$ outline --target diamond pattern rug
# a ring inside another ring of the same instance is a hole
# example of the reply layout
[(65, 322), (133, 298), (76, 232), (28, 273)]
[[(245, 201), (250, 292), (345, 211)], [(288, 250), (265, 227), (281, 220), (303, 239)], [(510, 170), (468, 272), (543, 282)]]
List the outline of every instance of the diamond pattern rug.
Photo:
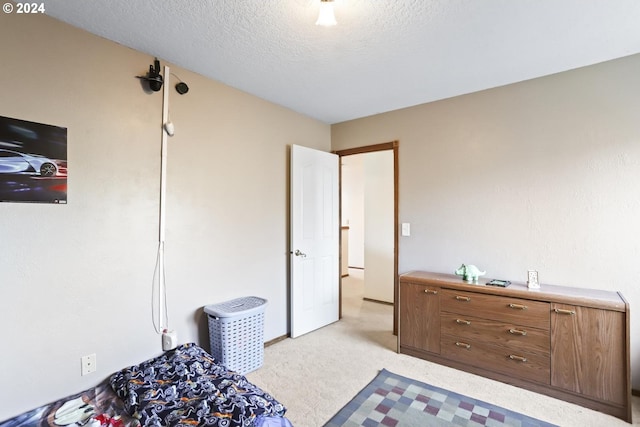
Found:
[(373, 381), (369, 384), (328, 422), (325, 427), (362, 427), (384, 426), (388, 427), (457, 426), (480, 426), (497, 427), (501, 426), (518, 427), (558, 427), (552, 424), (491, 404), (395, 374), (383, 369)]

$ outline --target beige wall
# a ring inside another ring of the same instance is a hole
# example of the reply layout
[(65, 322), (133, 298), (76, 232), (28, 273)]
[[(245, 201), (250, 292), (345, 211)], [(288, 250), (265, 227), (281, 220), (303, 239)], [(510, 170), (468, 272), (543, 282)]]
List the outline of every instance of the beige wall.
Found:
[(341, 215), (342, 225), (349, 225), (348, 258), (350, 267), (364, 268), (365, 264), (364, 255), (364, 225), (365, 215), (364, 208), (365, 204), (364, 195), (364, 154), (359, 154), (341, 157), (341, 208), (342, 210)]
[(364, 196), (364, 298), (391, 303), (394, 302), (394, 205), (394, 154), (393, 149), (363, 154)]
[[(0, 38), (2, 45), (0, 115), (68, 127), (68, 205), (0, 203), (0, 322), (5, 330), (1, 346), (0, 383), (3, 387), (0, 420), (91, 386), (117, 370), (161, 353), (161, 346), (151, 322), (151, 286), (157, 241), (162, 94), (146, 94), (135, 76), (146, 72), (154, 57), (122, 47), (44, 16), (0, 14)], [(208, 346), (206, 321), (201, 306), (245, 295), (257, 295), (269, 299), (265, 322), (266, 341), (288, 333), (288, 156), (291, 143), (329, 151), (330, 147), (330, 126), (174, 66), (170, 69), (190, 85), (190, 92), (182, 97), (171, 89), (170, 115), (177, 132), (169, 141), (166, 225), (166, 267), (170, 326), (178, 332), (179, 342), (195, 341)], [(80, 377), (80, 356), (97, 353), (97, 373)]]
[[(547, 283), (622, 291), (633, 309), (640, 304), (640, 84), (640, 55), (508, 86), (343, 123), (332, 126), (332, 149), (338, 150), (399, 139), (399, 222), (411, 222), (411, 236), (399, 238), (399, 272), (417, 269), (450, 273), (462, 263), (472, 263), (488, 271), (488, 277), (526, 281), (526, 269), (538, 269), (542, 284)], [(631, 353), (634, 389), (640, 388), (640, 342), (632, 340)], [(631, 317), (631, 337), (640, 337), (640, 318)]]

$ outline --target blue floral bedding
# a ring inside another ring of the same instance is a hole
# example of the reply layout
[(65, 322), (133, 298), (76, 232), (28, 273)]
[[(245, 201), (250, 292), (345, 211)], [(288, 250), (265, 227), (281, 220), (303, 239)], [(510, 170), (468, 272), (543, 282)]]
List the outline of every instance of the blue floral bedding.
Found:
[(84, 391), (58, 400), (23, 413), (10, 419), (0, 422), (0, 427), (76, 427), (80, 426), (91, 427), (139, 427), (139, 421), (127, 415), (124, 409), (122, 400), (117, 397), (107, 380), (98, 385)]
[(0, 422), (0, 427), (120, 427), (167, 426), (193, 427), (198, 426), (228, 427), (251, 426), (292, 426), (284, 416), (285, 409), (280, 403), (247, 380), (244, 376), (229, 371), (219, 364), (205, 351), (194, 344), (186, 344), (161, 356), (117, 372), (109, 379), (92, 388), (45, 405)]
[(217, 364), (213, 357), (194, 343), (182, 345), (158, 357), (120, 371), (111, 376), (110, 383), (116, 394), (123, 400), (126, 411), (140, 422), (144, 426), (190, 426), (238, 427), (253, 426), (257, 418), (282, 417), (286, 410), (282, 404), (241, 375), (227, 370), (224, 366)]

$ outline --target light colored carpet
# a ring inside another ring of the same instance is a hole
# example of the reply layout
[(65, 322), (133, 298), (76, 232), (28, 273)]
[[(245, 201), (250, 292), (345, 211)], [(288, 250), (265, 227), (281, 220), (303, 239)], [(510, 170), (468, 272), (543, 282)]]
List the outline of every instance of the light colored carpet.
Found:
[[(343, 317), (340, 321), (298, 338), (284, 340), (266, 348), (264, 367), (246, 375), (249, 379), (274, 396), (288, 408), (287, 416), (296, 427), (320, 427), (346, 404), (384, 368), (395, 373), (510, 409), (560, 426), (575, 427), (631, 426), (617, 418), (529, 391), (398, 353), (396, 336), (392, 334), (392, 306), (362, 300), (363, 281), (362, 271), (350, 269), (350, 275), (343, 280)], [(633, 397), (633, 425), (640, 425), (640, 397)]]

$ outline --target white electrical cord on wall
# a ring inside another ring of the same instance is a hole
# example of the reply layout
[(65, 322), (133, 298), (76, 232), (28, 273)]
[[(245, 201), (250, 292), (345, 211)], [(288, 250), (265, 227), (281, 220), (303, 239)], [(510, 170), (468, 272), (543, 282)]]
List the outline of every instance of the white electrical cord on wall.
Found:
[(157, 250), (157, 255), (153, 278), (152, 285), (152, 320), (155, 331), (159, 334), (167, 330), (168, 330), (168, 314), (166, 294), (166, 289), (164, 265), (164, 242), (159, 242)]
[(168, 66), (164, 66), (164, 78), (162, 120), (161, 161), (160, 188), (159, 229), (159, 242), (157, 250), (157, 255), (153, 278), (152, 288), (152, 320), (156, 333), (160, 334), (169, 330), (168, 310), (167, 306), (165, 273), (164, 262), (165, 231), (165, 209), (166, 187), (167, 151), (167, 134), (166, 125), (168, 124), (169, 88), (170, 70)]

